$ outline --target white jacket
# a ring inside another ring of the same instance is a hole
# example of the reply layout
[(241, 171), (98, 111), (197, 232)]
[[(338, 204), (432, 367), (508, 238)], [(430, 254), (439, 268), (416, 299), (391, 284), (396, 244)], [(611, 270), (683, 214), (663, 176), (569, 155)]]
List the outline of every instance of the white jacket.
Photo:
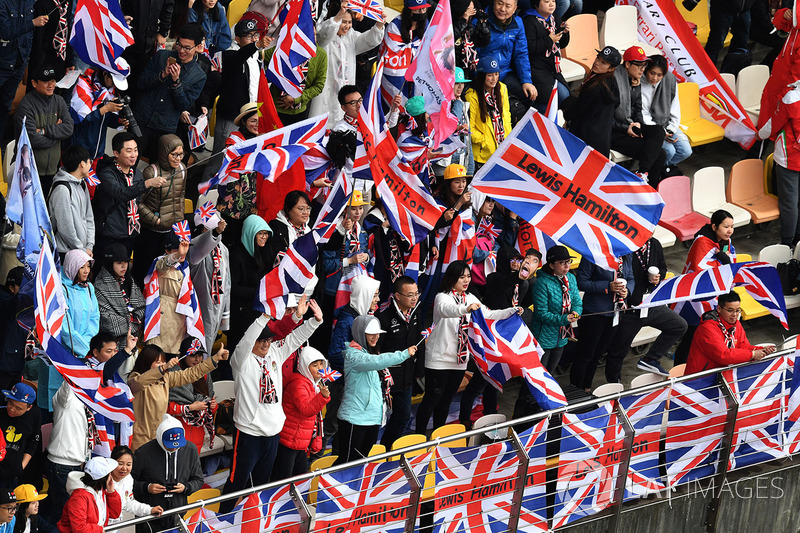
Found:
[(259, 384), (262, 373), (259, 357), (252, 352), (256, 339), (268, 322), (268, 317), (262, 315), (253, 322), (239, 342), (231, 358), (231, 366), (233, 371), (235, 396), (234, 411), (234, 422), (238, 430), (253, 436), (275, 436), (282, 430), (285, 418), (282, 406), (282, 365), (312, 334), (321, 323), (315, 319), (307, 320), (281, 341), (273, 342), (265, 358), (269, 375), (273, 382), (277, 396), (277, 403), (269, 404), (259, 402)]
[[(120, 496), (122, 503), (122, 510), (131, 513), (136, 517), (147, 516), (151, 514), (152, 508), (151, 506), (136, 500), (133, 495), (133, 477), (130, 474), (118, 482), (114, 480), (114, 486), (115, 490)], [(126, 519), (121, 516), (117, 519), (113, 519), (109, 520), (109, 525), (115, 523), (121, 522)]]
[(53, 423), (51, 437), (47, 450), (49, 460), (55, 464), (71, 466), (80, 466), (86, 461), (88, 454), (87, 447), (88, 443), (87, 436), (88, 425), (85, 406), (70, 388), (68, 384), (64, 381), (56, 392), (53, 398)]
[[(467, 314), (467, 307), (473, 303), (481, 304), (473, 294), (466, 293), (466, 304), (458, 304), (451, 293), (440, 293), (436, 295), (434, 303), (433, 320), (435, 326), (427, 342), (425, 352), (425, 367), (434, 370), (466, 370), (467, 362), (458, 364), (458, 332), (460, 317)], [(516, 312), (515, 307), (499, 310), (491, 310), (484, 306), (481, 307), (483, 314), (486, 318), (495, 319), (502, 319), (507, 318)]]

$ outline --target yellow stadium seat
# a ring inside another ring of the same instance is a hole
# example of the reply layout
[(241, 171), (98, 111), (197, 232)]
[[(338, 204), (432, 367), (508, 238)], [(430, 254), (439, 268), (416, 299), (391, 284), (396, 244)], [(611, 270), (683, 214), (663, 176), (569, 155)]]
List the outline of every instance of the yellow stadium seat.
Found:
[(214, 101), (212, 108), (211, 114), (209, 118), (209, 135), (212, 136), (214, 135), (215, 126), (216, 122), (216, 115), (219, 96), (217, 96)]
[(384, 453), (387, 451), (385, 446), (382, 444), (378, 443), (373, 445), (368, 454), (368, 457), (371, 457), (379, 455)]
[[(467, 430), (463, 424), (458, 423), (456, 424), (447, 424), (438, 428), (431, 433), (431, 441), (434, 441), (439, 438), (447, 437), (461, 433), (463, 433)], [(437, 445), (444, 447), (452, 448), (461, 447), (466, 447), (467, 443), (466, 438), (455, 440)]]
[[(207, 500), (221, 495), (221, 491), (219, 489), (209, 488), (204, 489), (200, 489), (188, 496), (187, 501), (189, 504), (197, 502), (201, 500)], [(214, 512), (218, 512), (221, 503), (216, 503), (210, 505), (204, 506), (206, 509)], [(187, 512), (184, 516), (184, 520), (188, 520), (199, 509), (194, 509)]]
[(185, 198), (184, 203), (184, 213), (185, 215), (189, 215), (193, 214), (194, 210), (194, 206), (192, 200), (187, 198)]
[(774, 165), (773, 153), (770, 153), (767, 158), (764, 164), (764, 190), (769, 194), (773, 195), (777, 195), (777, 192), (774, 187), (774, 182), (772, 178), (772, 174)]
[(702, 118), (700, 111), (699, 87), (697, 83), (690, 82), (678, 83), (678, 91), (681, 114), (681, 128), (689, 139), (691, 147), (707, 144), (721, 140), (724, 136), (724, 129), (716, 124), (706, 119)]
[[(685, 21), (694, 23), (697, 27), (697, 39), (704, 47), (707, 42), (710, 30), (709, 11), (708, 0), (700, 0), (692, 11), (688, 11), (683, 5), (682, 1), (676, 1), (675, 5)], [(729, 46), (733, 35), (729, 32), (725, 39), (724, 46)]]
[[(310, 466), (310, 471), (312, 472), (330, 467), (338, 459), (338, 455), (327, 455), (329, 456), (324, 456), (313, 461)], [(317, 492), (319, 480), (318, 475), (312, 479), (309, 490), (308, 497), (308, 503), (311, 505), (315, 505), (317, 500)]]
[[(423, 443), (427, 441), (425, 435), (419, 434), (410, 434), (399, 437), (392, 445), (391, 448), (392, 451), (402, 448)], [(413, 457), (425, 453), (425, 448), (406, 454), (407, 457)], [(400, 459), (399, 455), (393, 456), (388, 460), (392, 461), (396, 461)]]
[(738, 286), (740, 287), (734, 287), (734, 291), (740, 296), (741, 302), (742, 320), (749, 320), (751, 319), (769, 315), (769, 311), (749, 295), (746, 291), (744, 287)]
[(385, 7), (392, 9), (399, 12), (402, 12), (404, 8), (404, 4), (403, 0), (386, 0), (384, 3)]
[(249, 7), (251, 0), (232, 0), (227, 8), (227, 17), (231, 30), (242, 17)]

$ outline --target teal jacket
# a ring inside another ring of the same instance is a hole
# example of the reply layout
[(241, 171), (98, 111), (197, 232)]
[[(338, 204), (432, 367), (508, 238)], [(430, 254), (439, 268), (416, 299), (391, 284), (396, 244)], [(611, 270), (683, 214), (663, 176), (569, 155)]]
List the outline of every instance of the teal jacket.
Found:
[(345, 384), (342, 402), (338, 412), (338, 418), (354, 425), (363, 426), (381, 425), (383, 418), (384, 401), (381, 386), (381, 379), (377, 371), (401, 363), (410, 356), (408, 350), (390, 352), (379, 354), (371, 354), (364, 350), (357, 343), (353, 343), (344, 351), (344, 374)]
[[(564, 346), (568, 341), (560, 336), (560, 327), (568, 325), (567, 315), (562, 313), (562, 292), (560, 280), (547, 271), (546, 267), (538, 271), (537, 279), (532, 290), (534, 311), (530, 326), (531, 331), (543, 349), (551, 349)], [(571, 302), (571, 308), (573, 312), (582, 313), (582, 302), (575, 277), (572, 273), (568, 272)]]

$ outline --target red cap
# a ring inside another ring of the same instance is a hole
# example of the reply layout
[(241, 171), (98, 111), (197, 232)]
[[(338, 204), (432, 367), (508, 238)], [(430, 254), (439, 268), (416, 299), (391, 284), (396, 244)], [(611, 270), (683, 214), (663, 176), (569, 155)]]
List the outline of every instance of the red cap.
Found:
[(625, 50), (623, 57), (623, 61), (634, 62), (645, 62), (650, 61), (644, 50), (641, 46), (633, 46)]

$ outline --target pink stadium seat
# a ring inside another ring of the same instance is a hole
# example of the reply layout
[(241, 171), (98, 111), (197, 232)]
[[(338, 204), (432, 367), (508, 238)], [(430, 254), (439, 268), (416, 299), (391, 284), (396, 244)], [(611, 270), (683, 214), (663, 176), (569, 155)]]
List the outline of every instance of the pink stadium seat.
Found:
[(685, 176), (674, 176), (661, 181), (658, 186), (658, 191), (666, 203), (659, 224), (674, 233), (680, 241), (687, 241), (692, 239), (699, 228), (710, 222), (709, 218), (691, 210), (691, 187), (690, 178)]

